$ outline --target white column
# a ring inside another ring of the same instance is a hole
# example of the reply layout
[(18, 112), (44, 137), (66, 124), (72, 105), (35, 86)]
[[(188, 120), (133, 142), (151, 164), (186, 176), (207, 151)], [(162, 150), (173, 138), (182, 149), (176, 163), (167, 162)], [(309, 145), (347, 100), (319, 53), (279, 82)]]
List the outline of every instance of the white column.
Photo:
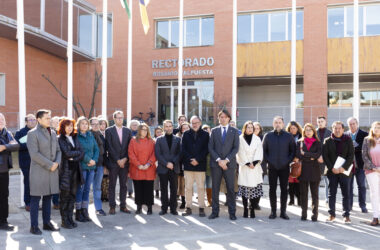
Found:
[[(25, 54), (24, 31), (24, 5), (23, 0), (17, 0), (17, 29), (18, 51), (18, 63), (19, 97), (19, 125), (21, 129), (25, 126), (26, 106), (26, 97), (25, 62)], [(20, 203), (22, 207), (24, 193), (23, 176), (20, 172)]]
[(232, 98), (232, 108), (231, 112), (232, 118), (236, 123), (237, 125), (237, 119), (236, 121), (237, 115), (237, 0), (233, 0), (233, 21), (232, 23), (233, 27), (232, 31), (233, 35), (232, 50)]
[(360, 95), (359, 86), (359, 7), (358, 0), (354, 0), (354, 28), (353, 49), (353, 105), (353, 116), (359, 120)]
[(292, 0), (292, 25), (291, 30), (292, 28), (291, 45), (291, 102), (290, 106), (291, 116), (291, 120), (294, 121), (296, 120), (296, 0)]
[(67, 103), (67, 116), (71, 118), (73, 117), (73, 64), (73, 13), (73, 0), (68, 0), (68, 31), (67, 52)]
[(127, 123), (128, 125), (131, 120), (132, 114), (132, 27), (133, 13), (132, 11), (133, 7), (132, 5), (133, 1), (129, 0), (129, 4), (130, 14), (131, 16), (129, 20), (128, 31), (128, 67), (127, 94)]
[[(183, 59), (183, 0), (180, 0), (180, 8), (179, 13), (180, 11), (179, 28), (179, 42), (178, 71), (178, 115), (183, 114), (182, 104), (183, 102), (182, 94), (183, 68), (183, 63), (182, 65)], [(178, 117), (174, 117), (175, 120)]]
[(44, 31), (45, 29), (45, 0), (41, 0), (40, 3), (40, 27), (41, 31)]
[(108, 0), (103, 0), (103, 21), (102, 30), (103, 34), (102, 39), (102, 116), (107, 119), (107, 62), (108, 52), (107, 48), (108, 28), (108, 9), (107, 11)]

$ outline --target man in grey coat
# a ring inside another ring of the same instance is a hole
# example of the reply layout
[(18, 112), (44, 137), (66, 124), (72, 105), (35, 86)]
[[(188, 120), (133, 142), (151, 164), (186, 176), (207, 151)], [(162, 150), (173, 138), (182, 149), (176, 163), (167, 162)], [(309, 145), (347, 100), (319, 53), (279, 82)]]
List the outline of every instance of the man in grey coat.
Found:
[(222, 176), (225, 180), (227, 189), (227, 200), (229, 216), (231, 220), (236, 220), (236, 204), (234, 187), (235, 173), (237, 165), (236, 159), (236, 155), (239, 149), (239, 131), (235, 128), (229, 126), (229, 124), (231, 117), (227, 110), (223, 110), (218, 113), (218, 116), (220, 126), (214, 128), (212, 131), (208, 146), (208, 148), (210, 155), (210, 162), (212, 181), (212, 213), (209, 217), (209, 219), (216, 219), (219, 215), (219, 193)]
[(43, 230), (54, 231), (60, 230), (54, 226), (50, 221), (52, 194), (59, 194), (59, 181), (58, 168), (61, 161), (61, 153), (56, 134), (54, 130), (50, 128), (51, 112), (48, 110), (39, 110), (36, 114), (38, 125), (33, 129), (28, 132), (27, 139), (27, 147), (31, 158), (30, 175), (30, 193), (31, 197), (30, 210), (31, 225), (30, 232), (37, 235), (43, 234), (38, 227), (38, 216), (39, 202), (42, 195), (43, 199), (42, 204), (43, 226)]
[[(158, 137), (156, 141), (155, 148), (155, 152), (156, 158), (158, 162), (157, 172), (159, 176), (160, 180), (161, 194), (161, 204), (162, 202), (161, 210), (159, 214), (162, 215), (166, 214), (169, 206), (170, 208), (170, 213), (174, 215), (178, 215), (177, 208), (177, 199), (176, 199), (178, 180), (178, 175), (180, 171), (180, 162), (181, 150), (180, 146), (181, 142), (181, 139), (173, 134), (173, 122), (169, 120), (165, 120), (163, 124), (165, 135)], [(168, 199), (168, 184), (170, 184), (170, 202)]]

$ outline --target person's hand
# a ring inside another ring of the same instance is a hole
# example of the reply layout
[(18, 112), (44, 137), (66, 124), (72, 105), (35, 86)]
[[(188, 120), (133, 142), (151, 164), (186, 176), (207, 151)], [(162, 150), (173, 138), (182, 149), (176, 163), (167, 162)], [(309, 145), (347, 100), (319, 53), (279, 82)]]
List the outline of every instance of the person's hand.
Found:
[(342, 174), (343, 172), (344, 174), (345, 169), (342, 167), (341, 166), (338, 170), (340, 171), (338, 172)]
[(250, 163), (249, 167), (252, 169), (254, 169), (256, 167), (252, 164), (254, 163)]
[(58, 168), (59, 164), (55, 162), (54, 162), (51, 168), (50, 169), (51, 172), (53, 172)]
[(323, 157), (321, 155), (318, 159), (318, 163), (323, 163), (324, 161), (323, 162)]
[(97, 163), (93, 160), (90, 160), (89, 162), (90, 166), (95, 166), (96, 164)]
[(302, 148), (300, 149), (301, 155), (304, 155), (304, 152)]
[(299, 163), (299, 159), (297, 157), (292, 160), (297, 163), (298, 161)]
[(228, 169), (227, 165), (228, 161), (226, 160), (219, 160), (218, 163), (220, 167), (224, 170), (227, 170)]
[(6, 151), (6, 146), (4, 145), (0, 145), (0, 152), (4, 151), (5, 149)]
[(335, 174), (339, 174), (340, 172), (338, 169), (334, 168), (332, 168), (332, 172)]
[(190, 164), (194, 166), (195, 166), (199, 165), (198, 161), (194, 158), (192, 158)]
[(169, 162), (167, 164), (167, 168), (171, 170), (173, 170), (174, 166), (173, 163)]
[(143, 170), (143, 165), (139, 165), (138, 168), (139, 170)]

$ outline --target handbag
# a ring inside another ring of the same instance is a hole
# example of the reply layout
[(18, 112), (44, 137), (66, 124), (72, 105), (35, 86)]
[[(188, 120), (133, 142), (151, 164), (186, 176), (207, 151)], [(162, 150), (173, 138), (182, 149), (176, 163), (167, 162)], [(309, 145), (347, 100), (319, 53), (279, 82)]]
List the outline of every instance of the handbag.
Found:
[[(297, 162), (292, 162), (290, 166), (290, 176), (294, 178), (298, 178), (301, 174), (302, 168), (302, 162), (300, 160)], [(302, 141), (300, 146), (302, 149), (303, 145), (303, 144)]]

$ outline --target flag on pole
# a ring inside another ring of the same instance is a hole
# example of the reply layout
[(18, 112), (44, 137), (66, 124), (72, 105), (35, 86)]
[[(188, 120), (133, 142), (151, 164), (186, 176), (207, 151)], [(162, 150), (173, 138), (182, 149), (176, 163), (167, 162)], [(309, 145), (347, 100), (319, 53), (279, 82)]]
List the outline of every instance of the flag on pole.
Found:
[(146, 33), (147, 35), (150, 26), (149, 23), (148, 14), (147, 16), (147, 11), (146, 7), (147, 7), (150, 1), (151, 0), (139, 0), (140, 4), (140, 11), (141, 19), (143, 26), (145, 35)]
[(120, 0), (122, 6), (126, 11), (128, 15), (129, 20), (131, 17), (130, 10), (128, 4), (126, 0)]

